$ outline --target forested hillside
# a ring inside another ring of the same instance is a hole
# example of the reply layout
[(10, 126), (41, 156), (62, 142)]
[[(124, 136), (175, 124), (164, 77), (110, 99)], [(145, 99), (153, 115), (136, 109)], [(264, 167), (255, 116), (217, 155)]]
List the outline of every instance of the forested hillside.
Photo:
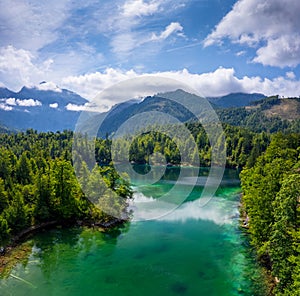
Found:
[[(121, 161), (121, 155), (125, 155), (128, 148), (129, 152), (129, 160), (135, 163), (140, 164), (148, 163), (152, 154), (158, 152), (164, 155), (166, 162), (170, 164), (180, 164), (181, 160), (180, 153), (186, 153), (191, 162), (186, 165), (200, 165), (197, 161), (196, 154), (198, 149), (200, 164), (202, 166), (210, 166), (211, 162), (211, 146), (204, 128), (198, 123), (187, 123), (186, 126), (190, 132), (193, 138), (187, 138), (187, 141), (195, 141), (196, 147), (185, 141), (179, 144), (184, 147), (184, 151), (180, 151), (173, 140), (165, 134), (160, 132), (149, 132), (141, 133), (138, 137), (129, 136), (125, 139), (122, 138), (114, 139), (116, 148), (114, 161)], [(241, 168), (246, 165), (252, 166), (255, 160), (267, 147), (271, 137), (266, 133), (255, 133), (245, 129), (224, 124), (223, 128), (226, 140), (226, 150), (227, 154), (226, 165), (229, 168)], [(112, 140), (108, 139), (97, 139), (96, 144), (96, 158), (98, 163), (103, 164), (107, 164), (112, 161), (111, 150)], [(180, 131), (179, 125), (176, 130)]]
[[(121, 179), (110, 165), (112, 160), (111, 151), (112, 140), (106, 139), (97, 139), (95, 143), (95, 157), (98, 164), (90, 173), (85, 161), (79, 161), (80, 167), (76, 169), (79, 174), (75, 175), (71, 160), (73, 133), (68, 131), (53, 133), (39, 133), (29, 129), (26, 133), (8, 134), (0, 134), (0, 143), (0, 240), (4, 241), (30, 226), (54, 220), (63, 223), (87, 219), (109, 220), (110, 218), (103, 212), (96, 209), (90, 201), (93, 196), (93, 200), (101, 198), (101, 206), (109, 202), (106, 198), (110, 193), (104, 190), (107, 186), (125, 198), (131, 195), (129, 185), (125, 179)], [(227, 149), (227, 167), (242, 167), (247, 164), (251, 166), (253, 162), (267, 147), (269, 138), (265, 133), (257, 134), (235, 127), (225, 126)], [(174, 164), (181, 164), (180, 153), (172, 139), (161, 133), (153, 132), (144, 134), (134, 139), (129, 148), (131, 162), (143, 164), (149, 162), (149, 156), (158, 151), (165, 156), (166, 162)], [(187, 124), (199, 149), (200, 164), (209, 167), (211, 158), (211, 148), (206, 134), (200, 124)], [(128, 142), (123, 139), (117, 139), (118, 153), (122, 154)], [(190, 150), (188, 145), (185, 153), (190, 154), (191, 160), (197, 151)], [(106, 185), (102, 184), (103, 181), (95, 176), (98, 171), (103, 175)], [(118, 207), (120, 211), (124, 211), (127, 203), (120, 203)], [(87, 188), (83, 194), (79, 183)], [(88, 145), (88, 141), (80, 141), (81, 145)], [(82, 147), (79, 149), (88, 151), (89, 147)], [(189, 163), (197, 166), (199, 163)]]
[[(79, 221), (97, 222), (106, 222), (114, 219), (100, 208), (112, 202), (111, 188), (122, 200), (115, 198), (113, 202), (119, 212), (126, 212), (128, 198), (132, 194), (127, 179), (121, 178), (110, 164), (112, 160), (112, 139), (95, 139), (95, 158), (98, 164), (90, 172), (85, 162), (75, 153), (75, 157), (80, 159), (75, 177), (71, 154), (74, 134), (72, 132), (40, 133), (29, 129), (26, 133), (0, 134), (0, 240), (2, 245), (23, 230), (31, 226), (53, 221), (63, 224)], [(241, 177), (243, 194), (242, 201), (242, 210), (245, 215), (245, 226), (249, 227), (250, 239), (258, 254), (259, 259), (276, 281), (274, 291), (276, 295), (296, 295), (300, 289), (300, 233), (299, 229), (300, 219), (299, 203), (300, 189), (300, 135), (279, 133), (271, 135), (265, 132), (255, 133), (245, 129), (224, 124), (223, 128), (225, 133), (227, 154), (226, 165), (231, 168), (242, 168)], [(156, 152), (163, 154), (167, 163), (174, 164), (182, 164), (179, 149), (171, 138), (160, 132), (146, 132), (135, 138), (125, 139), (114, 139), (115, 150), (119, 155), (114, 155), (114, 162), (129, 148), (129, 160), (134, 163), (142, 164), (149, 163), (151, 155)], [(211, 147), (205, 131), (201, 125), (194, 123), (186, 124), (198, 148), (201, 166), (210, 166), (211, 158)], [(184, 143), (186, 148), (184, 152), (188, 154), (193, 161), (196, 150), (189, 143)], [(89, 141), (79, 141), (80, 145), (79, 150), (90, 150)], [(79, 184), (86, 186), (83, 193)], [(103, 178), (98, 178), (99, 171)], [(193, 162), (188, 165), (199, 165)]]
[[(109, 189), (115, 191), (117, 196), (125, 197), (123, 202), (116, 198), (114, 206), (121, 212), (126, 210), (126, 198), (131, 196), (131, 191), (128, 182), (120, 178), (112, 167), (108, 166), (104, 168), (97, 166), (90, 173), (85, 163), (81, 161), (81, 166), (79, 178), (82, 183), (87, 184), (87, 191), (83, 192), (75, 175), (71, 160), (72, 143), (73, 133), (69, 131), (53, 133), (38, 133), (30, 129), (26, 133), (10, 134), (0, 134), (0, 243), (4, 243), (28, 227), (51, 221), (55, 221), (60, 224), (73, 223), (78, 220), (107, 222), (113, 219), (98, 207), (93, 206), (101, 198), (101, 207), (111, 200), (112, 196)], [(98, 178), (98, 172), (102, 174), (102, 178)], [(93, 203), (87, 198), (93, 198)], [(88, 147), (81, 147), (87, 150)]]
[(227, 123), (231, 125), (247, 128), (255, 132), (261, 132), (263, 131), (272, 133), (281, 131), (284, 132), (300, 132), (300, 98), (280, 98), (277, 96), (273, 96), (254, 102), (249, 105), (244, 107), (228, 108), (218, 109), (217, 112), (220, 118), (221, 122)]
[(300, 287), (300, 174), (300, 138), (299, 134), (294, 134), (284, 135), (280, 133), (273, 136), (272, 140), (265, 153), (258, 158), (252, 168), (244, 168), (241, 174), (243, 196), (242, 200), (244, 209), (248, 217), (246, 219), (249, 229), (251, 240), (257, 251), (260, 260), (263, 264), (270, 272), (275, 279), (276, 285), (274, 293), (277, 295), (299, 295)]

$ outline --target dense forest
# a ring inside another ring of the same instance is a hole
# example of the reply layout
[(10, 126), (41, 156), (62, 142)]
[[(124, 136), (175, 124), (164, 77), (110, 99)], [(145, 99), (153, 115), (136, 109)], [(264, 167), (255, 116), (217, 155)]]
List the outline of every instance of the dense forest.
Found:
[[(115, 139), (114, 161), (122, 160), (122, 155), (126, 155), (126, 150), (129, 150), (129, 160), (134, 163), (143, 164), (149, 163), (149, 157), (154, 153), (158, 152), (164, 156), (167, 163), (172, 164), (181, 164), (181, 153), (185, 153), (192, 162), (187, 165), (200, 165), (195, 155), (199, 151), (199, 160), (201, 166), (210, 166), (211, 162), (211, 147), (209, 139), (203, 127), (198, 123), (187, 123), (186, 126), (193, 137), (185, 137), (186, 141), (180, 143), (180, 148), (184, 147), (182, 152), (172, 139), (164, 133), (151, 131), (151, 132), (142, 133), (138, 136), (124, 139), (120, 138)], [(270, 135), (264, 132), (260, 133), (255, 133), (243, 128), (228, 125), (224, 123), (223, 128), (225, 136), (227, 157), (226, 160), (226, 166), (229, 168), (241, 168), (247, 165), (251, 167), (254, 163), (255, 159), (266, 149), (270, 141)], [(96, 148), (96, 159), (99, 164), (109, 164), (112, 160), (111, 150), (112, 140), (107, 139), (97, 139), (95, 146)], [(196, 146), (190, 144), (189, 141), (194, 141)]]
[[(300, 222), (299, 205), (300, 199), (300, 135), (293, 133), (278, 133), (272, 134), (264, 132), (256, 133), (245, 129), (224, 124), (223, 126), (226, 142), (226, 166), (230, 168), (242, 168), (241, 177), (243, 194), (242, 205), (242, 211), (245, 215), (246, 227), (249, 227), (250, 239), (257, 252), (259, 260), (275, 280), (274, 288), (272, 293), (276, 295), (296, 295), (300, 289), (300, 244), (299, 240), (300, 236), (299, 226)], [(171, 138), (159, 132), (148, 132), (127, 141), (123, 139), (116, 139), (117, 152), (123, 155), (128, 148), (130, 161), (137, 163), (149, 163), (151, 154), (158, 152), (164, 155), (168, 163), (179, 165), (181, 161), (179, 149)], [(201, 166), (209, 166), (211, 159), (211, 145), (203, 127), (195, 123), (187, 123), (187, 127), (193, 136), (197, 146)], [(96, 143), (96, 158), (99, 163), (109, 163), (111, 159), (111, 139), (98, 139)], [(185, 153), (189, 154), (191, 161), (196, 152), (193, 146), (185, 142)], [(126, 148), (127, 142), (132, 144)], [(113, 159), (118, 160), (118, 155)], [(198, 165), (192, 161), (192, 165)]]
[(248, 106), (244, 107), (222, 108), (216, 110), (221, 121), (231, 125), (243, 127), (258, 133), (263, 132), (273, 133), (278, 132), (285, 132), (289, 133), (293, 132), (300, 133), (299, 106), (300, 98), (291, 98), (281, 99), (277, 96), (272, 96), (258, 101), (253, 102)]
[[(68, 223), (80, 220), (107, 221), (112, 219), (105, 209), (111, 205), (112, 188), (116, 195), (113, 199), (115, 212), (113, 216), (122, 216), (121, 212), (126, 212), (126, 198), (132, 196), (128, 180), (125, 175), (120, 178), (111, 164), (112, 159), (111, 151), (112, 139), (96, 139), (95, 146), (95, 158), (98, 164), (93, 168), (89, 168), (87, 164), (81, 159), (82, 155), (73, 155), (78, 161), (74, 164), (72, 162), (72, 143), (78, 140), (71, 131), (58, 132), (38, 133), (32, 129), (25, 132), (0, 135), (0, 239), (2, 244), (10, 238), (15, 236), (28, 227), (38, 225), (47, 222), (56, 221), (60, 223)], [(252, 166), (254, 161), (267, 147), (270, 137), (264, 133), (258, 134), (239, 128), (226, 125), (224, 129), (226, 135), (227, 153), (227, 166), (237, 168), (247, 165)], [(144, 164), (149, 162), (149, 156), (158, 151), (164, 155), (168, 163), (180, 164), (180, 152), (171, 138), (159, 132), (149, 132), (136, 137), (128, 148), (130, 161), (137, 163)], [(187, 125), (198, 147), (201, 166), (209, 166), (211, 158), (211, 147), (204, 129), (199, 124), (191, 123)], [(116, 139), (116, 152), (122, 155), (129, 142), (123, 139)], [(77, 147), (79, 151), (89, 151), (89, 141), (82, 136), (84, 141), (77, 141), (83, 147)], [(186, 152), (193, 161), (196, 152), (195, 148), (188, 150), (192, 145), (185, 145)], [(75, 175), (73, 165), (75, 165), (77, 174)], [(119, 160), (116, 154), (114, 160)], [(189, 164), (200, 165), (193, 162)], [(99, 172), (102, 177), (98, 177)]]
[(249, 226), (249, 230), (252, 243), (256, 249), (259, 259), (262, 263), (269, 271), (274, 278), (276, 283), (274, 295), (299, 295), (300, 287), (300, 174), (300, 138), (299, 134), (294, 134), (284, 135), (280, 133), (272, 136), (272, 141), (266, 150), (255, 162), (253, 168), (245, 167), (241, 173), (241, 178), (243, 194), (242, 201), (245, 213), (249, 216), (246, 219)]
[[(120, 178), (112, 166), (101, 167), (96, 166), (90, 171), (85, 163), (81, 162), (80, 175), (76, 178), (72, 164), (71, 158), (73, 133), (69, 131), (53, 133), (38, 133), (32, 129), (24, 133), (0, 135), (0, 243), (2, 244), (29, 227), (38, 225), (47, 222), (55, 221), (61, 224), (72, 223), (79, 220), (106, 223), (114, 218), (101, 209), (106, 203), (110, 203), (112, 198), (115, 200), (114, 208), (120, 211), (126, 211), (126, 198), (131, 196), (131, 190), (127, 180)], [(86, 184), (87, 188), (83, 193), (79, 183)], [(123, 197), (124, 202), (120, 201), (119, 196)], [(117, 193), (114, 197), (111, 192)]]
[[(117, 216), (127, 210), (127, 198), (132, 196), (129, 180), (124, 176), (120, 177), (111, 164), (112, 160), (116, 161), (121, 160), (121, 155), (129, 151), (129, 159), (132, 163), (145, 164), (150, 162), (150, 156), (157, 151), (164, 156), (166, 162), (172, 164), (181, 164), (180, 149), (170, 137), (160, 132), (146, 132), (126, 140), (122, 138), (114, 139), (114, 154), (112, 158), (112, 140), (107, 137), (103, 139), (99, 138), (95, 141), (95, 158), (97, 165), (91, 168), (81, 159), (82, 155), (72, 152), (72, 145), (77, 139), (72, 132), (67, 131), (54, 133), (38, 133), (32, 129), (25, 132), (0, 135), (0, 239), (2, 245), (23, 230), (31, 226), (53, 221), (60, 223), (73, 223), (79, 220), (92, 222), (101, 221), (107, 222), (114, 218), (105, 211), (105, 205), (110, 206), (113, 201)], [(242, 189), (242, 211), (245, 216), (245, 225), (249, 230), (251, 242), (257, 251), (258, 259), (274, 278), (276, 283), (274, 290), (274, 295), (296, 295), (300, 289), (300, 233), (299, 229), (300, 219), (299, 211), (300, 181), (300, 134), (272, 134), (264, 132), (256, 133), (246, 129), (223, 124), (226, 143), (226, 167), (242, 169), (241, 175)], [(210, 166), (211, 158), (211, 145), (203, 127), (196, 123), (186, 123), (198, 150), (201, 166)], [(185, 152), (193, 162), (188, 165), (199, 165), (193, 161), (197, 149), (185, 142)], [(89, 141), (82, 136), (77, 151), (89, 151)], [(77, 173), (75, 177), (73, 165), (75, 164)], [(73, 163), (75, 157), (81, 161)]]

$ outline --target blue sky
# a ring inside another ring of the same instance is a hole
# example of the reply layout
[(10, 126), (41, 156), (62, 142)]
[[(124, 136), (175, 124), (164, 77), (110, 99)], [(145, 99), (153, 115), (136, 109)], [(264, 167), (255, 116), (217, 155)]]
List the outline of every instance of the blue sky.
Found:
[(180, 0), (176, 1), (166, 0), (90, 0), (82, 1), (60, 0), (45, 1), (31, 0), (0, 0), (0, 84), (14, 90), (19, 90), (23, 85), (32, 86), (37, 85), (42, 81), (48, 81), (42, 87), (58, 89), (55, 85), (75, 91), (89, 99), (105, 88), (125, 79), (150, 74), (169, 77), (183, 81), (195, 88), (205, 95), (216, 96), (234, 92), (261, 92), (267, 95), (278, 94), (286, 96), (300, 96), (300, 4), (299, 0)]

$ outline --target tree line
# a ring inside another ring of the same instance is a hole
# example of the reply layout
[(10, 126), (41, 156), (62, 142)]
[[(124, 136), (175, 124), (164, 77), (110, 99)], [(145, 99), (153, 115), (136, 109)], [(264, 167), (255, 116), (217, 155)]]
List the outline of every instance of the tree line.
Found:
[[(165, 157), (166, 163), (179, 164), (181, 160), (180, 149), (182, 144), (193, 164), (195, 153), (199, 153), (200, 165), (209, 167), (211, 160), (211, 147), (207, 134), (200, 124), (191, 122), (185, 125), (192, 137), (187, 140), (196, 142), (196, 147), (187, 143), (174, 142), (172, 138), (161, 132), (156, 131), (146, 132), (128, 139), (118, 138), (113, 141), (107, 137), (96, 139), (93, 146), (86, 136), (80, 135), (78, 139), (71, 131), (41, 133), (31, 130), (21, 133), (0, 135), (0, 241), (4, 242), (27, 227), (54, 220), (64, 223), (72, 223), (77, 220), (98, 221), (108, 222), (125, 212), (127, 208), (127, 199), (132, 194), (129, 181), (125, 176), (119, 176), (111, 164), (112, 160), (120, 162), (127, 152), (130, 161), (143, 164), (149, 163), (153, 154), (157, 152)], [(245, 129), (224, 124), (223, 129), (225, 134), (226, 150), (226, 166), (232, 168), (242, 168), (241, 177), (243, 195), (242, 200), (243, 210), (246, 214), (251, 241), (257, 252), (259, 259), (270, 272), (277, 282), (274, 292), (277, 295), (296, 295), (300, 289), (300, 233), (299, 229), (300, 219), (299, 211), (300, 193), (300, 134), (281, 134), (255, 133)], [(89, 168), (89, 152), (93, 148), (97, 165)], [(107, 208), (113, 208), (115, 212), (108, 214)], [(72, 157), (72, 147), (74, 143), (76, 147)]]
[[(95, 155), (96, 159), (99, 164), (109, 164), (112, 160), (112, 143), (114, 140), (113, 153), (113, 161), (124, 161), (124, 155), (128, 156), (129, 161), (139, 164), (149, 164), (151, 155), (157, 152), (164, 156), (166, 163), (177, 165), (181, 163), (181, 154), (184, 153), (190, 161), (189, 165), (203, 166), (207, 167), (211, 165), (211, 157), (212, 149), (209, 138), (204, 128), (199, 123), (191, 122), (185, 125), (191, 136), (182, 139), (176, 144), (174, 140), (165, 133), (159, 131), (141, 132), (136, 136), (125, 136), (121, 138), (111, 139), (107, 137), (105, 139), (97, 138), (95, 145)], [(255, 133), (243, 128), (223, 124), (223, 128), (225, 136), (226, 154), (226, 166), (229, 168), (241, 168), (247, 165), (251, 167), (260, 154), (265, 151), (270, 141), (270, 136), (267, 132)], [(220, 140), (216, 139), (216, 145), (222, 144)], [(180, 126), (175, 128), (179, 130)], [(187, 131), (183, 129), (182, 133)], [(191, 142), (196, 143), (193, 146)]]
[[(241, 177), (243, 195), (242, 200), (242, 209), (245, 213), (251, 241), (257, 251), (258, 259), (270, 273), (275, 280), (274, 288), (272, 293), (276, 295), (298, 295), (300, 288), (300, 206), (300, 135), (296, 133), (279, 133), (271, 134), (264, 132), (257, 133), (238, 127), (223, 124), (226, 146), (226, 166), (230, 168), (242, 168)], [(158, 152), (163, 155), (168, 163), (179, 164), (181, 160), (180, 155), (180, 147), (182, 143), (176, 144), (172, 138), (163, 133), (151, 131), (129, 139), (115, 139), (116, 150), (120, 155), (115, 155), (114, 160), (122, 160), (121, 155), (128, 151), (130, 162), (146, 164), (150, 162), (150, 158), (153, 153)], [(210, 166), (211, 158), (211, 146), (207, 134), (201, 125), (196, 123), (185, 124), (197, 145), (193, 147), (188, 142), (184, 143), (185, 150), (194, 165), (195, 153), (199, 153), (200, 166)], [(96, 156), (99, 162), (108, 162), (112, 160), (110, 152), (112, 141), (107, 138), (97, 140)], [(188, 137), (186, 141), (192, 141)]]
[(252, 243), (256, 249), (259, 259), (275, 279), (276, 284), (274, 291), (274, 295), (299, 295), (300, 287), (300, 174), (300, 134), (294, 134), (285, 135), (281, 133), (273, 135), (270, 145), (262, 155), (258, 157), (254, 164), (251, 168), (246, 166), (241, 173), (242, 191), (243, 191), (242, 202), (249, 224), (249, 230)]
[[(117, 215), (126, 210), (127, 204), (126, 200), (132, 193), (128, 181), (119, 176), (112, 166), (101, 167), (96, 165), (91, 171), (84, 161), (79, 162), (80, 168), (76, 176), (72, 163), (72, 145), (73, 133), (69, 131), (59, 132), (38, 133), (32, 130), (26, 132), (0, 135), (0, 243), (2, 244), (28, 227), (55, 220), (59, 223), (73, 223), (79, 220), (87, 221), (108, 222), (114, 219), (112, 215), (107, 213), (104, 208), (112, 205)], [(82, 183), (86, 188), (81, 188)]]

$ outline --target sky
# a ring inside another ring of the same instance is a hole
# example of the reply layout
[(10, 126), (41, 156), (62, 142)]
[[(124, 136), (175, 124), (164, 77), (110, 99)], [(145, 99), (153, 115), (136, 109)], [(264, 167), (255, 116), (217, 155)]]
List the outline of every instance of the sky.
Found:
[[(182, 81), (196, 89), (205, 96), (220, 96), (233, 92), (262, 93), (266, 95), (300, 96), (300, 0), (294, 0), (152, 0), (53, 0), (49, 1), (31, 0), (0, 0), (0, 86), (17, 91), (23, 86), (57, 90), (64, 88), (74, 91), (90, 100), (104, 89), (126, 79), (148, 75), (167, 77)], [(39, 86), (42, 81), (48, 82)]]

